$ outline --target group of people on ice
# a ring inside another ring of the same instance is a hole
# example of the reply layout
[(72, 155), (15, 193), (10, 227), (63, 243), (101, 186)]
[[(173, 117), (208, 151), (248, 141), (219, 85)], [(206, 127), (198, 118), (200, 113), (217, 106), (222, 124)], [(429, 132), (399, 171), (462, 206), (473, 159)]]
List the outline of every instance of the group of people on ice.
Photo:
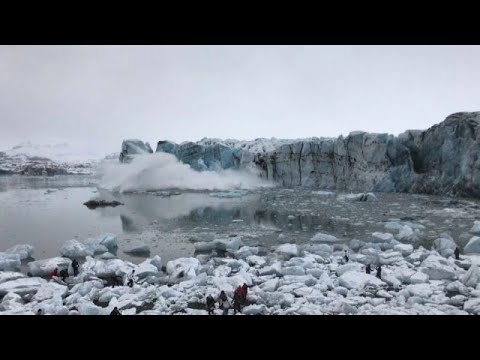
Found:
[[(234, 314), (241, 311), (243, 307), (247, 304), (248, 285), (245, 282), (243, 285), (236, 288), (233, 294), (232, 303), (228, 298), (225, 291), (221, 291), (217, 300), (214, 299), (212, 295), (208, 295), (206, 299), (206, 308), (209, 315), (215, 314), (214, 313), (216, 301), (219, 304), (218, 308), (223, 310), (223, 315), (228, 315), (230, 307), (234, 309)], [(67, 277), (69, 277), (68, 268), (60, 270), (56, 267), (50, 275), (50, 279), (54, 280), (61, 278), (64, 283)], [(126, 285), (132, 288), (135, 280), (135, 270), (132, 270), (126, 277)], [(79, 274), (79, 263), (75, 258), (71, 263), (74, 278)], [(122, 285), (122, 281), (118, 277), (114, 275), (111, 280), (113, 287)], [(382, 275), (382, 268), (380, 264), (376, 268), (376, 277), (381, 279)], [(348, 250), (344, 250), (344, 254), (343, 259), (345, 263), (349, 262)], [(364, 271), (368, 274), (372, 273), (372, 268), (371, 264), (367, 264)], [(454, 255), (457, 260), (460, 258), (460, 251), (458, 247), (455, 248)], [(112, 315), (121, 315), (120, 311), (115, 307), (111, 314)], [(43, 313), (42, 309), (38, 309), (37, 315), (42, 315)]]
[(223, 315), (228, 315), (229, 310), (232, 306), (235, 314), (242, 311), (241, 310), (247, 303), (248, 286), (245, 282), (242, 286), (237, 287), (233, 294), (232, 302), (230, 302), (224, 290), (221, 291), (217, 301), (213, 297), (212, 295), (208, 295), (206, 301), (206, 307), (209, 315), (214, 314), (215, 304), (218, 300), (219, 305), (219, 309), (223, 309)]
[[(69, 277), (68, 268), (68, 267), (59, 271), (59, 270), (60, 269), (56, 268), (50, 273), (50, 279), (61, 278), (62, 281), (65, 282), (67, 277)], [(71, 264), (73, 271), (73, 275), (74, 277), (78, 275), (79, 271), (79, 265), (78, 260), (74, 259)]]

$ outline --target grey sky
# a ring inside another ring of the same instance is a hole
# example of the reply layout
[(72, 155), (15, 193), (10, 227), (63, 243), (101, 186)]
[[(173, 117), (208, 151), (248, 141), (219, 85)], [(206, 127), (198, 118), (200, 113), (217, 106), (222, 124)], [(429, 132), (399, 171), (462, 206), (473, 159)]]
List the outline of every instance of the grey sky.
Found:
[(150, 142), (155, 149), (156, 140), (167, 139), (179, 142), (207, 137), (250, 139), (261, 137), (294, 138), (317, 136), (336, 136), (358, 130), (398, 134), (408, 128), (425, 129), (455, 112), (480, 110), (480, 46), (0, 46), (0, 150), (24, 141), (39, 143), (62, 141), (78, 145), (87, 143), (103, 154), (119, 151), (122, 138), (138, 138)]

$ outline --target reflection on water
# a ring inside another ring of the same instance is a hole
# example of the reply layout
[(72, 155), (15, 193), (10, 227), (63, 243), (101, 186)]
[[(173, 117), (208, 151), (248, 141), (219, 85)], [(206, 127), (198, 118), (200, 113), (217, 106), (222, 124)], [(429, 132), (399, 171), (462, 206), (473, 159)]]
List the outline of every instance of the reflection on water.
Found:
[(121, 214), (120, 217), (121, 221), (122, 229), (124, 233), (132, 233), (139, 232), (141, 229), (137, 226), (135, 225), (134, 220), (125, 215)]
[[(0, 177), (0, 234), (0, 252), (13, 244), (28, 243), (36, 247), (35, 257), (40, 258), (59, 255), (58, 250), (64, 241), (74, 238), (81, 240), (107, 232), (118, 234), (120, 243), (119, 256), (138, 263), (143, 259), (131, 258), (122, 252), (122, 246), (138, 239), (150, 245), (152, 255), (159, 254), (165, 261), (181, 256), (191, 256), (193, 252), (192, 238), (206, 241), (235, 234), (243, 236), (244, 241), (269, 246), (277, 243), (279, 232), (283, 232), (291, 242), (308, 242), (315, 233), (324, 231), (346, 241), (354, 238), (369, 241), (374, 231), (387, 232), (384, 226), (387, 221), (410, 221), (426, 226), (421, 243), (427, 246), (443, 232), (449, 232), (460, 245), (464, 245), (471, 236), (468, 232), (474, 220), (480, 218), (480, 207), (477, 201), (404, 194), (377, 194), (379, 200), (375, 202), (341, 202), (334, 196), (318, 196), (308, 189), (268, 189), (253, 191), (240, 198), (215, 198), (204, 192), (186, 192), (173, 196), (158, 196), (154, 194), (113, 194), (86, 186), (92, 182), (91, 178), (66, 176), (49, 178)], [(124, 204), (115, 208), (109, 207), (90, 210), (81, 204), (91, 199), (116, 200)]]

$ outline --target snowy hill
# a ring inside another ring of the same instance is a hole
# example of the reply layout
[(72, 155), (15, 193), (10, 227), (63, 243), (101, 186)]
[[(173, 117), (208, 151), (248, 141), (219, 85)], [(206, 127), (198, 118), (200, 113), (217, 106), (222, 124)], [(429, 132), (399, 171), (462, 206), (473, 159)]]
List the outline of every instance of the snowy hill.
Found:
[(0, 174), (14, 174), (40, 176), (65, 175), (71, 174), (78, 175), (88, 175), (93, 173), (93, 168), (100, 157), (93, 153), (83, 152), (79, 149), (76, 149), (66, 143), (62, 143), (49, 145), (40, 145), (29, 142), (24, 142), (8, 150), (0, 151)]

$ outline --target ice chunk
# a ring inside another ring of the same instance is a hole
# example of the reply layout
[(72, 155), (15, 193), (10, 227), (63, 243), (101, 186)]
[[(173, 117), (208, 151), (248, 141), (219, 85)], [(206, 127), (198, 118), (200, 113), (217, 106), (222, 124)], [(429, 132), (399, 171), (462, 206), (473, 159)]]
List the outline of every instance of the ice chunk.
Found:
[(309, 252), (320, 256), (324, 259), (328, 259), (332, 254), (333, 250), (331, 246), (327, 244), (309, 244), (303, 247), (304, 251), (308, 251)]
[[(446, 291), (449, 292), (456, 292), (466, 296), (469, 295), (469, 291), (467, 287), (461, 282), (457, 280), (448, 284), (445, 288)], [(465, 279), (468, 281), (468, 278)]]
[(272, 275), (277, 275), (277, 276), (281, 275), (281, 263), (278, 261), (277, 261), (272, 264), (272, 265), (261, 268), (258, 272), (259, 276)]
[(460, 280), (461, 282), (467, 286), (472, 287), (476, 287), (477, 285), (480, 281), (480, 270), (478, 266), (474, 264), (470, 268), (467, 272)]
[(393, 235), (389, 233), (384, 233), (376, 232), (372, 234), (373, 240), (373, 242), (377, 243), (388, 242), (389, 242), (394, 239)]
[(330, 191), (312, 191), (312, 194), (316, 195), (327, 196), (335, 195), (335, 193)]
[(382, 281), (383, 281), (390, 286), (396, 289), (400, 288), (401, 284), (401, 281), (396, 278), (393, 274), (382, 274)]
[(86, 262), (82, 264), (83, 272), (87, 274), (90, 273), (96, 276), (105, 278), (106, 277), (110, 277), (114, 275), (118, 276), (122, 276), (128, 274), (134, 268), (133, 264), (128, 263), (123, 261), (119, 259), (103, 260), (94, 259), (88, 256)]
[(81, 303), (77, 306), (79, 314), (82, 315), (109, 315), (109, 313), (108, 308), (104, 308), (97, 306), (92, 303), (88, 302), (85, 302)]
[(95, 244), (92, 248), (94, 255), (102, 255), (106, 253), (109, 253), (107, 248), (105, 246), (98, 244), (96, 246)]
[(323, 273), (323, 270), (314, 268), (312, 269), (307, 269), (305, 273), (308, 275), (311, 275), (318, 279), (320, 278)]
[(357, 194), (349, 194), (340, 195), (336, 198), (341, 201), (376, 201), (377, 197), (372, 193), (361, 193)]
[(279, 246), (278, 246), (275, 251), (278, 254), (284, 257), (294, 257), (298, 255), (298, 249), (296, 244), (283, 244)]
[(4, 283), (5, 282), (12, 281), (20, 278), (24, 278), (25, 276), (24, 274), (17, 272), (6, 271), (2, 271), (1, 273), (0, 271), (0, 284)]
[(232, 270), (229, 266), (223, 265), (221, 265), (214, 269), (214, 276), (217, 277), (227, 277), (232, 271)]
[(474, 224), (470, 230), (470, 233), (479, 234), (480, 234), (480, 221), (474, 221)]
[(267, 309), (265, 305), (261, 304), (262, 305), (249, 305), (242, 309), (242, 313), (246, 315), (258, 315), (265, 314), (267, 313)]
[(62, 297), (67, 293), (68, 289), (68, 287), (64, 285), (59, 284), (55, 282), (48, 282), (39, 288), (39, 289), (33, 297), (32, 300), (35, 301), (40, 302), (51, 299), (56, 296), (58, 296)]
[(464, 248), (464, 253), (467, 254), (480, 253), (480, 237), (475, 236), (473, 237), (472, 237)]
[(100, 253), (105, 252), (105, 248), (110, 252), (114, 252), (118, 249), (118, 245), (117, 236), (113, 234), (108, 233), (98, 236), (98, 237), (85, 240), (85, 245), (93, 250), (96, 255)]
[(469, 313), (478, 314), (480, 313), (480, 298), (472, 298), (474, 299), (467, 300), (464, 304), (463, 309)]
[(337, 276), (341, 276), (342, 275), (348, 271), (354, 271), (361, 272), (363, 268), (364, 267), (360, 264), (356, 263), (349, 263), (342, 265), (337, 268), (336, 271)]
[(411, 263), (414, 263), (421, 262), (427, 258), (430, 254), (430, 252), (421, 247), (417, 249), (405, 259)]
[(95, 252), (90, 248), (85, 245), (74, 239), (65, 242), (63, 246), (60, 249), (60, 254), (63, 256), (71, 258), (83, 258), (87, 256), (92, 256)]
[(18, 254), (20, 258), (20, 260), (24, 260), (25, 259), (30, 258), (33, 256), (34, 248), (32, 245), (24, 244), (18, 244), (20, 245), (15, 245), (6, 250), (5, 253), (10, 254)]
[(398, 244), (394, 246), (394, 250), (400, 252), (404, 258), (410, 255), (413, 251), (413, 246), (409, 244)]
[(103, 288), (103, 282), (99, 280), (93, 280), (91, 281), (84, 281), (86, 282), (76, 284), (70, 291), (70, 293), (74, 295), (77, 294), (81, 295), (81, 296), (85, 297), (89, 295), (98, 294), (98, 290)]
[(416, 284), (427, 283), (429, 280), (429, 276), (426, 274), (421, 272), (417, 272), (411, 276), (408, 280), (409, 283), (412, 284)]
[(356, 239), (352, 239), (349, 244), (349, 246), (352, 250), (357, 251), (363, 246), (365, 245), (365, 242), (361, 240)]
[(334, 311), (335, 313), (346, 314), (356, 314), (358, 311), (358, 309), (354, 306), (346, 302), (341, 301), (343, 302), (338, 303)]
[(264, 291), (269, 292), (273, 292), (277, 289), (279, 284), (279, 280), (275, 278), (276, 279), (272, 279), (268, 280), (260, 285), (259, 287)]
[(135, 275), (139, 280), (158, 273), (158, 268), (152, 264), (151, 265), (150, 259), (146, 260), (140, 264), (138, 266), (135, 270)]
[(394, 269), (394, 271), (393, 275), (402, 282), (405, 283), (410, 283), (410, 279), (416, 272), (415, 270), (408, 268), (402, 268), (398, 267)]
[(340, 241), (334, 236), (322, 233), (318, 233), (312, 237), (311, 240), (313, 242), (327, 242), (332, 243)]
[(341, 295), (346, 297), (348, 293), (348, 289), (340, 286), (334, 289), (334, 292)]
[(257, 247), (242, 246), (241, 248), (234, 253), (235, 257), (239, 259), (245, 259), (253, 255), (257, 255), (259, 251), (259, 248)]
[(21, 296), (15, 293), (11, 292), (9, 293), (8, 293), (4, 296), (0, 305), (0, 311), (23, 310), (24, 301), (23, 300)]
[(391, 265), (399, 262), (403, 260), (403, 257), (401, 253), (393, 251), (387, 251), (379, 254), (379, 261), (381, 265)]
[(37, 292), (39, 288), (43, 286), (47, 283), (46, 280), (36, 277), (34, 278), (21, 278), (14, 280), (8, 281), (0, 284), (0, 297), (8, 293), (8, 292), (12, 292), (17, 294), (21, 296), (33, 294)]
[(367, 286), (382, 286), (383, 282), (379, 279), (372, 275), (360, 272), (352, 271), (348, 271), (340, 276), (339, 281), (340, 286), (345, 287), (349, 289), (361, 289)]
[(8, 253), (0, 252), (0, 271), (11, 270), (15, 270), (20, 269), (21, 263), (20, 256), (17, 252), (12, 254)]
[(148, 245), (140, 241), (135, 241), (130, 244), (129, 243), (123, 251), (123, 252), (127, 254), (135, 255), (140, 256), (148, 256), (150, 253), (150, 249)]
[(262, 266), (266, 264), (266, 260), (263, 257), (255, 255), (254, 255), (246, 257), (246, 260), (249, 264), (253, 266), (255, 265)]
[(198, 252), (210, 252), (217, 248), (215, 242), (211, 241), (212, 242), (196, 242), (194, 245), (195, 251)]
[(297, 266), (293, 266), (289, 267), (283, 267), (281, 271), (283, 276), (288, 275), (304, 275), (305, 273), (305, 271), (303, 267)]
[(384, 226), (386, 230), (395, 231), (400, 231), (402, 229), (403, 225), (401, 223), (397, 222), (387, 222)]
[(415, 232), (410, 226), (406, 225), (404, 225), (400, 230), (397, 236), (397, 239), (401, 241), (415, 242), (419, 240), (419, 230), (415, 230)]
[(391, 298), (394, 296), (392, 295), (386, 291), (385, 290), (381, 290), (376, 293), (377, 298), (378, 297), (385, 298)]
[(214, 240), (214, 243), (217, 250), (223, 251), (234, 252), (238, 250), (243, 244), (241, 238), (242, 237), (236, 237), (232, 239), (220, 239)]
[(169, 275), (176, 277), (180, 276), (183, 272), (183, 276), (186, 280), (196, 276), (196, 272), (200, 266), (199, 260), (195, 258), (180, 258), (175, 260), (169, 261), (166, 266), (166, 270)]
[(62, 269), (68, 269), (71, 263), (70, 259), (62, 257), (56, 257), (48, 259), (39, 260), (28, 263), (29, 273), (33, 276), (48, 277), (55, 268)]
[(159, 270), (157, 271), (161, 271), (161, 266), (162, 268), (161, 262), (161, 258), (158, 254), (148, 261), (153, 265)]
[(278, 242), (281, 243), (289, 243), (290, 240), (289, 239), (285, 234), (279, 234), (278, 237)]
[(452, 256), (457, 246), (453, 239), (449, 238), (439, 238), (434, 240), (433, 245), (433, 249), (434, 249), (439, 252), (441, 256), (447, 257)]
[(431, 280), (454, 280), (456, 277), (456, 270), (453, 264), (449, 262), (444, 258), (434, 254), (430, 254), (421, 264), (421, 271), (427, 274)]

